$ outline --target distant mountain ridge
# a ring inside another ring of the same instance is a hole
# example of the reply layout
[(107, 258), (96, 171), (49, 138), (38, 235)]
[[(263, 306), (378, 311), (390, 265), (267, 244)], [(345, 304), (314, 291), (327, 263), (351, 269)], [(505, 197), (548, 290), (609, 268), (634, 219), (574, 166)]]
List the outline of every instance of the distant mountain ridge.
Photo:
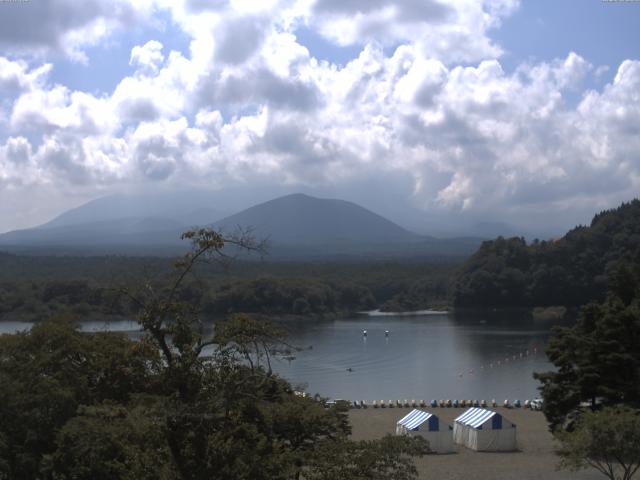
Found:
[(50, 228), (84, 224), (92, 222), (121, 220), (130, 218), (145, 219), (162, 219), (183, 225), (193, 225), (211, 223), (229, 214), (211, 206), (216, 203), (214, 197), (203, 192), (193, 192), (186, 196), (183, 192), (165, 193), (128, 194), (112, 195), (96, 199), (62, 213), (50, 221), (35, 228)]
[(388, 257), (435, 256), (460, 257), (470, 255), (480, 243), (480, 239), (468, 238), (442, 240), (413, 233), (385, 218), (355, 203), (337, 199), (322, 199), (303, 194), (291, 194), (261, 203), (219, 220), (215, 216), (215, 211), (203, 202), (197, 210), (192, 203), (178, 200), (172, 206), (165, 199), (154, 205), (147, 201), (145, 205), (139, 205), (135, 196), (105, 197), (66, 212), (49, 222), (33, 229), (19, 230), (0, 235), (0, 249), (23, 252), (38, 249), (68, 253), (70, 249), (80, 249), (84, 254), (125, 253), (138, 255), (163, 250), (163, 254), (176, 254), (184, 251), (188, 247), (180, 238), (181, 233), (195, 226), (212, 226), (227, 233), (232, 233), (238, 228), (250, 228), (257, 239), (269, 239), (269, 255), (273, 258)]

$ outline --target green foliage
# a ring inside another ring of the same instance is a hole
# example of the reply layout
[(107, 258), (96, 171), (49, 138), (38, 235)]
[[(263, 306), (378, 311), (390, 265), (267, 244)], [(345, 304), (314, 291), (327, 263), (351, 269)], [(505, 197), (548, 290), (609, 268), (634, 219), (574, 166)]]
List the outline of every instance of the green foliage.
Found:
[(162, 424), (156, 420), (162, 417), (162, 412), (156, 411), (151, 414), (153, 408), (157, 408), (156, 402), (145, 399), (138, 399), (127, 407), (116, 404), (107, 403), (79, 408), (76, 415), (67, 422), (57, 435), (57, 448), (53, 455), (45, 459), (48, 464), (42, 471), (46, 474), (50, 474), (57, 480), (77, 479), (112, 480), (147, 480), (176, 478), (169, 461), (170, 455), (164, 437)]
[[(227, 240), (207, 230), (186, 235), (193, 243), (193, 250), (178, 263), (176, 272), (161, 289), (146, 285), (135, 291), (124, 291), (138, 309), (138, 320), (145, 333), (139, 342), (114, 333), (85, 334), (77, 331), (70, 320), (43, 321), (27, 333), (0, 336), (0, 466), (0, 479), (110, 480), (125, 479), (194, 480), (198, 479), (259, 480), (331, 478), (412, 479), (417, 475), (410, 458), (427, 452), (425, 442), (389, 438), (372, 442), (353, 442), (348, 439), (350, 428), (345, 413), (318, 400), (296, 395), (290, 384), (271, 372), (270, 359), (288, 350), (281, 329), (246, 315), (235, 315), (215, 326), (214, 338), (205, 338), (198, 308), (185, 299), (186, 278), (202, 259), (220, 256)], [(230, 242), (241, 248), (253, 248), (251, 241), (241, 238)], [(69, 296), (69, 285), (51, 294)]]
[(305, 472), (304, 478), (311, 480), (379, 480), (392, 478), (396, 480), (409, 480), (417, 477), (417, 471), (411, 457), (424, 455), (429, 452), (428, 442), (421, 437), (392, 436), (388, 435), (378, 441), (338, 442), (331, 440), (319, 445), (309, 471)]
[(65, 280), (60, 279), (35, 283), (31, 282), (27, 283), (7, 282), (0, 284), (0, 319), (3, 316), (21, 320), (32, 321), (43, 317), (54, 316), (60, 314), (78, 314), (86, 318), (93, 317), (105, 318), (111, 316), (123, 316), (131, 311), (126, 298), (121, 293), (114, 289), (93, 285), (86, 281), (78, 280)]
[(621, 264), (628, 262), (637, 255), (640, 242), (640, 200), (636, 199), (613, 210), (603, 212), (595, 216), (589, 227), (577, 227), (560, 239), (552, 241), (536, 241), (529, 245), (522, 238), (498, 239), (483, 243), (481, 247), (459, 270), (453, 285), (453, 304), (458, 307), (497, 307), (548, 306), (558, 305), (579, 306), (591, 301), (602, 301), (607, 287), (607, 281), (614, 282), (613, 276)]
[(214, 293), (204, 306), (206, 313), (228, 313), (235, 312), (273, 314), (327, 314), (345, 312), (352, 312), (374, 308), (376, 303), (370, 291), (365, 287), (349, 284), (328, 283), (306, 278), (294, 279), (285, 279), (273, 277), (262, 277), (252, 280), (239, 282), (229, 285), (224, 285)]
[(562, 445), (559, 453), (562, 459), (561, 466), (576, 471), (591, 465), (611, 480), (630, 480), (640, 467), (640, 411), (625, 407), (606, 407), (600, 411), (594, 412), (584, 412), (573, 431), (569, 432), (563, 432), (559, 437)]
[(154, 378), (159, 367), (159, 355), (145, 343), (133, 343), (123, 335), (112, 333), (83, 334), (76, 330), (71, 322), (65, 319), (56, 319), (36, 326), (28, 333), (0, 336), (0, 381), (3, 387), (0, 391), (0, 438), (12, 439), (4, 450), (3, 459), (10, 473), (9, 478), (37, 478), (44, 457), (55, 451), (56, 432), (75, 415), (79, 405), (89, 405), (107, 400), (126, 402), (134, 393), (152, 391), (155, 385)]
[(553, 372), (535, 374), (542, 383), (541, 392), (545, 400), (544, 411), (553, 429), (561, 428), (579, 412), (580, 402), (588, 402), (594, 409), (597, 404), (612, 405), (621, 403), (640, 408), (640, 271), (638, 258), (632, 263), (623, 267), (614, 277), (612, 288), (606, 301), (600, 304), (590, 304), (584, 307), (576, 324), (572, 327), (556, 328), (547, 348), (547, 355), (556, 368)]
[(386, 311), (414, 311), (432, 308), (443, 307), (448, 305), (449, 286), (450, 279), (446, 277), (439, 277), (435, 276), (431, 277), (422, 278), (412, 283), (401, 292), (395, 295), (381, 306), (379, 310)]
[[(193, 305), (204, 305), (207, 311), (217, 315), (237, 312), (318, 317), (349, 313), (381, 306), (386, 310), (411, 310), (443, 305), (447, 303), (454, 264), (418, 262), (362, 262), (341, 263), (265, 262), (236, 262), (232, 271), (228, 272), (217, 264), (198, 263), (195, 267), (196, 276), (185, 279), (176, 293), (178, 298)], [(0, 252), (0, 319), (34, 321), (61, 314), (71, 314), (87, 319), (133, 318), (140, 308), (122, 292), (123, 285), (132, 291), (144, 284), (160, 293), (172, 278), (165, 259), (134, 257), (34, 257), (9, 255)], [(231, 300), (243, 303), (242, 311), (233, 307)]]

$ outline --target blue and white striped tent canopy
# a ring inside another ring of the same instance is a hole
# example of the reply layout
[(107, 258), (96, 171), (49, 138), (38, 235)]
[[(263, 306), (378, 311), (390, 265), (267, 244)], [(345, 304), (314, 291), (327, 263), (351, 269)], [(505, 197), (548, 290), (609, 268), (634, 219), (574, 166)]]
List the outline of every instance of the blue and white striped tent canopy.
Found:
[(496, 412), (480, 408), (471, 408), (455, 419), (455, 422), (474, 428), (480, 428), (487, 420), (492, 419), (492, 429), (498, 429), (502, 428), (502, 416)]
[(414, 430), (418, 428), (427, 421), (428, 423), (429, 431), (439, 431), (439, 423), (438, 418), (431, 413), (416, 409), (415, 409), (397, 422), (399, 425), (403, 425), (408, 430)]

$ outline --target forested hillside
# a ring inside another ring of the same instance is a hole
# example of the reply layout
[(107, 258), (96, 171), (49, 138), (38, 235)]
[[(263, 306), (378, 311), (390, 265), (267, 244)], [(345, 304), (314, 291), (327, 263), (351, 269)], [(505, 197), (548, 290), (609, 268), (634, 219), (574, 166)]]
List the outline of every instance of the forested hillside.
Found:
[(562, 238), (550, 241), (536, 241), (528, 245), (523, 238), (498, 239), (484, 242), (481, 247), (459, 270), (453, 285), (453, 304), (458, 307), (508, 307), (561, 305), (578, 306), (595, 300), (602, 301), (607, 288), (607, 283), (620, 264), (640, 261), (640, 200), (636, 199), (615, 209), (604, 211), (596, 215), (589, 226), (579, 226), (570, 231)]

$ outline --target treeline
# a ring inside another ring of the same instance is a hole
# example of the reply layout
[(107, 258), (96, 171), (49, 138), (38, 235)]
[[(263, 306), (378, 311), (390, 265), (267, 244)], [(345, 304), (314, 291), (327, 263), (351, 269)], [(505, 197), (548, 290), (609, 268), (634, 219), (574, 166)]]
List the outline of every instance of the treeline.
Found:
[[(268, 315), (331, 316), (378, 308), (385, 310), (417, 310), (446, 304), (451, 275), (456, 265), (392, 262), (388, 263), (298, 264), (264, 263), (260, 274), (257, 263), (237, 263), (225, 274), (209, 265), (200, 265), (196, 270), (197, 276), (182, 285), (179, 291), (180, 299), (198, 306), (206, 314), (259, 313)], [(139, 308), (123, 291), (123, 286), (130, 286), (129, 290), (150, 286), (160, 293), (169, 270), (157, 264), (167, 259), (130, 258), (131, 268), (127, 272), (122, 264), (128, 260), (119, 257), (89, 258), (74, 257), (75, 263), (66, 258), (41, 257), (44, 268), (38, 277), (37, 264), (31, 257), (0, 256), (0, 295), (0, 320), (37, 321), (60, 314), (71, 314), (79, 318), (90, 319), (133, 317)], [(23, 268), (23, 274), (8, 274)], [(56, 276), (56, 264), (60, 273)]]
[(589, 227), (581, 226), (573, 229), (560, 239), (549, 241), (535, 241), (528, 245), (523, 238), (498, 239), (483, 243), (480, 249), (460, 269), (454, 281), (452, 303), (457, 307), (510, 307), (562, 305), (577, 306), (593, 301), (603, 301), (608, 281), (621, 264), (639, 260), (640, 256), (640, 201), (636, 199), (615, 209), (602, 212), (594, 217)]
[(269, 277), (263, 277), (252, 280), (244, 281), (224, 285), (210, 293), (203, 303), (204, 313), (221, 314), (240, 312), (249, 313), (306, 315), (313, 314), (349, 313), (376, 308), (376, 301), (369, 289), (363, 286), (349, 283), (324, 282), (307, 278), (298, 278), (294, 279)]
[(131, 302), (120, 292), (116, 289), (93, 285), (83, 280), (57, 280), (40, 283), (34, 282), (13, 283), (5, 282), (0, 284), (0, 320), (7, 319), (29, 321), (35, 321), (66, 313), (70, 313), (77, 316), (94, 318), (114, 316), (121, 317), (129, 315), (132, 311)]
[(447, 307), (450, 289), (450, 277), (446, 276), (435, 276), (435, 275), (416, 280), (405, 285), (399, 292), (379, 306), (382, 311), (413, 311)]

